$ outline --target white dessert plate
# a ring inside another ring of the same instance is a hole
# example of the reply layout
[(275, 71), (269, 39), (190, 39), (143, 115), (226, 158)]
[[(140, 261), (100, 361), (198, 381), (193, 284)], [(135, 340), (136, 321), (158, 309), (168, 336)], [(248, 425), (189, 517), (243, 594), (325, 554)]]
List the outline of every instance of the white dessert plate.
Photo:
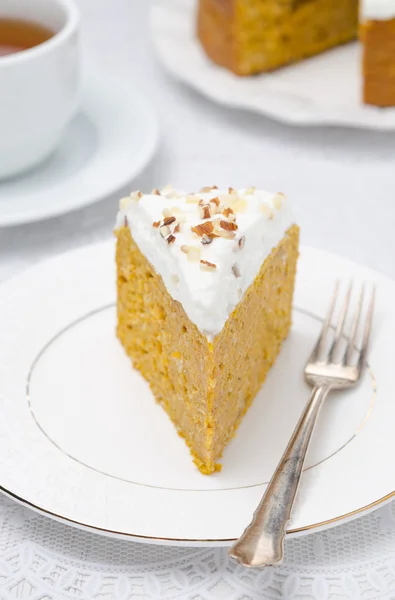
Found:
[(189, 452), (161, 407), (156, 404), (144, 379), (132, 368), (115, 336), (114, 247), (109, 242), (69, 253), (46, 262), (2, 285), (0, 289), (0, 489), (25, 505), (57, 519), (105, 534), (127, 536), (140, 540), (191, 545), (226, 544), (238, 536), (249, 521), (288, 440), (310, 390), (303, 382), (302, 368), (315, 340), (336, 278), (377, 281), (378, 291), (370, 359), (371, 366), (359, 388), (330, 398), (324, 408), (309, 456), (293, 518), (289, 525), (289, 535), (299, 535), (326, 528), (355, 517), (389, 500), (395, 493), (393, 457), (395, 453), (395, 406), (394, 397), (395, 283), (381, 275), (336, 256), (310, 248), (302, 248), (295, 299), (294, 326), (278, 360), (224, 455), (222, 472), (204, 477), (193, 465)]
[(240, 77), (218, 66), (208, 59), (196, 38), (196, 0), (161, 0), (152, 8), (151, 19), (152, 35), (160, 60), (169, 72), (179, 79), (215, 101), (231, 107), (248, 109), (285, 122), (298, 125), (333, 125), (388, 130), (395, 130), (395, 108), (380, 108), (364, 105), (361, 100), (362, 87), (360, 46), (357, 42), (346, 45), (313, 58), (273, 72), (251, 77)]
[(38, 167), (16, 177), (0, 181), (0, 226), (18, 225), (60, 215), (83, 207), (102, 199), (127, 184), (142, 171), (154, 154), (159, 136), (156, 116), (149, 102), (136, 91), (132, 86), (107, 75), (89, 71), (83, 82), (81, 110), (67, 129), (60, 145), (53, 155)]

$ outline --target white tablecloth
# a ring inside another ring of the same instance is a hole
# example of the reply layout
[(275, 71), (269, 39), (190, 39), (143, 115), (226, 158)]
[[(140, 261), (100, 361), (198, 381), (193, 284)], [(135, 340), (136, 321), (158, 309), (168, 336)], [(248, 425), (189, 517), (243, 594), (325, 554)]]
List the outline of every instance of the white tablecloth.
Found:
[[(124, 77), (149, 96), (159, 112), (162, 131), (162, 144), (155, 160), (131, 187), (146, 190), (169, 182), (188, 189), (210, 184), (239, 186), (252, 185), (285, 192), (291, 197), (303, 234), (302, 242), (341, 254), (395, 277), (395, 134), (341, 129), (291, 128), (264, 118), (216, 106), (169, 78), (157, 63), (150, 39), (148, 17), (151, 0), (78, 0), (83, 16), (83, 44), (85, 55), (104, 69)], [(395, 505), (390, 505), (353, 523), (287, 543), (287, 557), (284, 567), (250, 572), (227, 562), (225, 550), (165, 548), (112, 540), (81, 532), (46, 520), (4, 498), (0, 498), (0, 598), (30, 598), (34, 600), (53, 600), (60, 598), (100, 599), (185, 598), (192, 600), (223, 598), (238, 600), (294, 598), (306, 600), (375, 599), (395, 599)], [(45, 222), (0, 231), (0, 281), (48, 256), (110, 237), (119, 194), (83, 211)]]

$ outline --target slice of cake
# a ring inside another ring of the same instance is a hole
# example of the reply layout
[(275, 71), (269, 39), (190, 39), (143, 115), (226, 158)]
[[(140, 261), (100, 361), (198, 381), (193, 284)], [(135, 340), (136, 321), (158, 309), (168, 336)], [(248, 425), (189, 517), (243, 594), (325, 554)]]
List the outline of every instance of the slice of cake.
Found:
[(361, 4), (361, 40), (363, 44), (363, 98), (365, 103), (382, 107), (395, 106), (395, 0), (364, 0)]
[[(198, 0), (197, 25), (197, 34), (206, 53), (213, 61), (239, 75), (248, 75), (266, 72), (325, 51), (357, 37), (359, 20), (360, 37), (363, 47), (362, 74), (364, 103), (383, 107), (395, 105), (395, 0)], [(355, 65), (356, 70), (362, 68), (358, 60)]]
[(298, 250), (298, 227), (293, 223), (288, 202), (283, 194), (272, 194), (251, 188), (238, 191), (204, 187), (199, 193), (189, 194), (168, 187), (145, 195), (137, 191), (121, 200), (116, 229), (117, 240), (118, 336), (133, 364), (147, 380), (157, 401), (161, 404), (188, 445), (198, 468), (206, 475), (220, 469), (218, 462), (226, 445), (231, 439), (274, 362), (290, 328), (292, 299)]
[(358, 0), (198, 0), (198, 36), (208, 56), (215, 62), (240, 75), (246, 75), (268, 71), (319, 53), (355, 38), (358, 31)]

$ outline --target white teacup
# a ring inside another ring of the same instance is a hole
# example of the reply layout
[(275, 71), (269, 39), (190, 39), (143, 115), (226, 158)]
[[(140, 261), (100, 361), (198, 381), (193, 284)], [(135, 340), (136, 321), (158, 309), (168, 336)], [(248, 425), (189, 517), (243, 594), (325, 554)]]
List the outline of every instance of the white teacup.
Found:
[(54, 32), (53, 36), (47, 41), (32, 48), (4, 56), (0, 56), (0, 178), (11, 176), (36, 165), (52, 153), (58, 144), (66, 127), (76, 112), (79, 98), (79, 55), (78, 40), (79, 18), (77, 9), (71, 0), (0, 0), (0, 18), (22, 20), (37, 23)]

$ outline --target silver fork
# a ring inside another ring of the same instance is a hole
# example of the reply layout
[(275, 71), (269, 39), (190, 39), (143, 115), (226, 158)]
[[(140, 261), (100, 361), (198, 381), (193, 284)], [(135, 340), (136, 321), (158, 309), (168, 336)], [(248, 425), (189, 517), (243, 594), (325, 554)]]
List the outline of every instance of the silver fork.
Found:
[[(360, 381), (366, 362), (366, 357), (373, 314), (375, 290), (372, 291), (366, 315), (361, 347), (357, 351), (356, 340), (360, 324), (364, 295), (364, 285), (361, 289), (354, 314), (349, 339), (345, 338), (344, 331), (352, 290), (352, 283), (348, 289), (338, 319), (333, 338), (328, 350), (326, 350), (330, 338), (331, 322), (338, 295), (339, 285), (337, 282), (327, 315), (318, 340), (306, 365), (304, 373), (305, 379), (313, 388), (311, 396), (302, 414), (285, 451), (254, 515), (251, 523), (229, 551), (229, 555), (245, 566), (255, 567), (280, 564), (283, 558), (286, 525), (290, 518), (311, 437), (321, 408), (329, 392), (338, 389), (342, 390), (352, 387)], [(341, 349), (345, 339), (347, 341), (345, 349)]]

